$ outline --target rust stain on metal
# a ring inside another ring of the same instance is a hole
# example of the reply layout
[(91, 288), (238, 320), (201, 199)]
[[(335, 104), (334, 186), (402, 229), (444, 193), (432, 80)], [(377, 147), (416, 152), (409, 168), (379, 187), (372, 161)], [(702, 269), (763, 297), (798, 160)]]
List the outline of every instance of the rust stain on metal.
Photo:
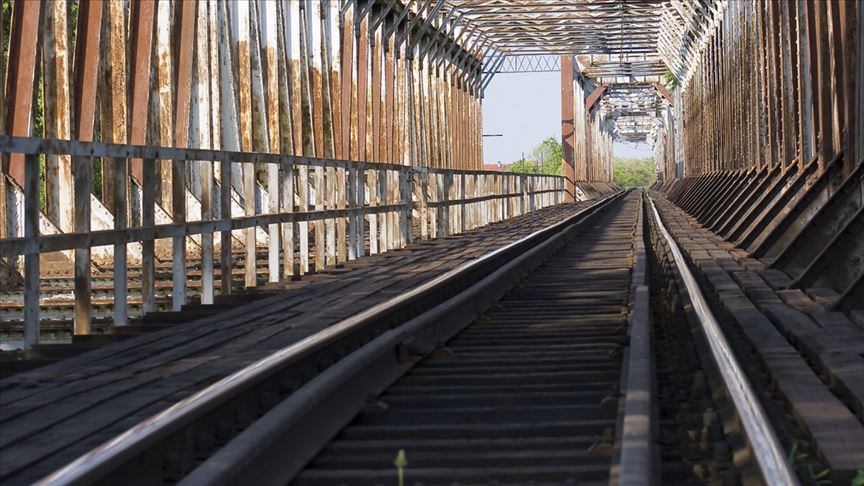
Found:
[[(169, 2), (158, 2), (157, 6), (156, 47), (157, 64), (156, 77), (158, 100), (156, 114), (157, 118), (152, 122), (156, 123), (160, 146), (174, 146), (173, 133), (174, 108), (173, 101), (173, 81), (171, 39), (171, 11)], [(162, 208), (170, 211), (172, 207), (172, 173), (170, 161), (164, 160), (159, 163), (160, 167), (158, 181), (161, 193), (160, 198)]]
[(100, 58), (101, 23), (103, 2), (84, 2), (79, 6), (78, 21), (78, 32), (76, 38), (76, 78), (75, 105), (76, 139), (83, 141), (93, 141), (97, 81)]
[[(129, 143), (142, 146), (146, 141), (149, 108), (150, 82), (150, 65), (152, 46), (153, 23), (155, 11), (155, 0), (141, 0), (132, 3), (130, 16), (132, 55), (130, 60), (132, 76), (130, 80), (131, 88), (131, 94)], [(131, 175), (140, 185), (143, 181), (143, 171), (142, 160), (135, 158), (130, 161)]]
[(337, 147), (337, 157), (343, 159), (351, 158), (352, 124), (352, 113), (356, 108), (356, 103), (352, 103), (354, 92), (353, 73), (355, 68), (354, 63), (354, 6), (349, 6), (342, 19), (342, 50), (341, 85), (340, 89), (342, 98), (340, 107), (341, 111), (341, 140)]
[(194, 31), (197, 2), (181, 2), (179, 7), (181, 11), (179, 20), (180, 26), (177, 62), (176, 103), (174, 122), (174, 145), (181, 148), (188, 146), (189, 117), (192, 79), (191, 73), (192, 69), (192, 58), (194, 46)]
[[(65, 0), (53, 0), (45, 4), (45, 31), (42, 37), (44, 57), (44, 119), (46, 138), (71, 139), (70, 86), (68, 44), (68, 35)], [(47, 155), (46, 160), (46, 211), (49, 219), (63, 232), (71, 232), (73, 228), (73, 182), (71, 168), (71, 157), (62, 155)]]
[(361, 21), (359, 27), (359, 39), (357, 45), (357, 53), (358, 57), (357, 66), (357, 94), (356, 99), (358, 104), (357, 115), (357, 143), (358, 149), (355, 156), (355, 160), (365, 161), (369, 159), (367, 155), (368, 148), (367, 137), (367, 107), (369, 103), (368, 85), (369, 67), (369, 52), (368, 17), (364, 17)]
[[(7, 101), (3, 102), (8, 106), (7, 123), (9, 133), (14, 136), (29, 136), (36, 64), (36, 56), (41, 8), (41, 3), (35, 2), (18, 1), (13, 3), (12, 23), (10, 31), (9, 66), (7, 77)], [(24, 156), (20, 154), (11, 154), (6, 162), (4, 170), (19, 187), (24, 187)]]

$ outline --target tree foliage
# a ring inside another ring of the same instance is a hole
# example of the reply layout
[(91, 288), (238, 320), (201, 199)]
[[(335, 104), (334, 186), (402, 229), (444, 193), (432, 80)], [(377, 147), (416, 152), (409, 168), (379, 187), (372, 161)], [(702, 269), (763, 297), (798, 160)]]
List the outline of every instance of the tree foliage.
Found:
[(656, 170), (653, 158), (626, 158), (616, 157), (614, 161), (614, 179), (617, 185), (623, 188), (636, 187), (646, 187), (651, 185), (656, 179)]
[(664, 74), (664, 78), (666, 82), (667, 89), (673, 90), (680, 86), (680, 82), (676, 75), (669, 69), (667, 68)]
[[(0, 55), (2, 55), (2, 62), (0, 67), (8, 66), (9, 35), (11, 23), (11, 0), (0, 0), (0, 9), (2, 9), (2, 18), (3, 22), (0, 26), (4, 35), (0, 37), (3, 40), (0, 43)], [(0, 83), (5, 82), (4, 78), (0, 77)]]
[(533, 148), (529, 154), (530, 159), (515, 161), (511, 166), (509, 170), (512, 172), (523, 173), (537, 173), (551, 175), (562, 175), (562, 162), (563, 152), (561, 144), (553, 135), (542, 140), (538, 145)]

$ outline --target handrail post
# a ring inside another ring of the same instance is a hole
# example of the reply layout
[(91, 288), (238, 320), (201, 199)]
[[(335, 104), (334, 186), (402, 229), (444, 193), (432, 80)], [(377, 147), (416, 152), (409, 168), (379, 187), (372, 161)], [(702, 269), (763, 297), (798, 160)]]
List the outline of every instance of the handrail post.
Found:
[[(416, 180), (414, 188), (419, 197), (419, 203), (418, 212), (420, 216), (420, 236), (423, 241), (429, 238), (429, 176), (429, 172), (423, 173), (414, 169), (413, 174)], [(439, 201), (437, 192), (435, 202)]]
[(407, 166), (399, 171), (400, 181), (400, 202), (402, 206), (401, 212), (402, 216), (400, 223), (401, 237), (401, 247), (413, 242), (413, 235), (412, 231), (413, 223), (413, 192), (411, 186), (411, 182), (413, 179), (413, 172), (411, 167)]
[[(228, 228), (221, 232), (220, 237), (220, 278), (221, 294), (226, 295), (230, 294), (232, 289), (232, 257), (231, 210), (232, 165), (229, 157), (223, 155), (220, 161), (220, 218), (228, 221)], [(145, 168), (145, 175), (150, 172)], [(152, 212), (152, 204), (150, 209)]]
[(467, 210), (465, 201), (466, 197), (466, 175), (464, 172), (460, 174), (460, 198), (461, 202), (460, 207), (460, 233), (464, 233), (466, 230), (466, 222)]
[[(24, 306), (24, 348), (28, 349), (40, 342), (40, 291), (39, 287), (40, 279), (40, 253), (29, 253), (24, 256)], [(38, 240), (39, 234), (39, 155), (26, 155), (25, 159), (24, 176), (25, 181), (24, 190), (24, 238)], [(7, 184), (6, 180), (0, 180), (0, 183)]]
[[(172, 310), (180, 311), (186, 302), (186, 234), (174, 236), (172, 244)], [(185, 172), (185, 160), (174, 160), (172, 166), (172, 219), (174, 223), (185, 226), (186, 220), (186, 195)]]
[(522, 173), (518, 175), (520, 195), (519, 204), (519, 214), (522, 215), (526, 212), (525, 208), (526, 204), (526, 174)]
[[(82, 248), (76, 248), (74, 254), (75, 301), (74, 324), (74, 334), (90, 334), (91, 306), (91, 247)], [(90, 232), (91, 204), (91, 196), (93, 181), (92, 174), (93, 158), (85, 156), (73, 157), (74, 199), (75, 206), (74, 213), (74, 228), (76, 233), (85, 234)]]
[[(156, 311), (155, 296), (155, 220), (156, 178), (157, 163), (155, 159), (149, 158), (142, 160), (142, 227), (148, 236), (141, 242), (142, 246), (142, 306), (144, 313)], [(223, 237), (223, 256), (227, 248), (230, 260), (230, 242), (226, 245)], [(224, 289), (225, 283), (225, 267), (222, 271), (223, 287), (223, 293), (226, 293)], [(225, 186), (225, 172), (223, 166), (222, 178), (224, 192)]]
[[(128, 322), (128, 308), (127, 297), (128, 293), (127, 280), (127, 247), (126, 242), (114, 244), (114, 308), (113, 317), (115, 326), (125, 326)], [(114, 229), (123, 230), (127, 228), (127, 215), (128, 167), (128, 161), (124, 158), (115, 158), (111, 161), (115, 164), (114, 177)]]
[[(378, 239), (378, 251), (382, 253), (390, 250), (390, 240), (388, 237), (389, 227), (388, 223), (390, 219), (387, 217), (388, 211), (379, 210), (375, 211), (378, 213)], [(378, 169), (377, 187), (378, 195), (376, 205), (383, 206), (388, 204), (387, 195), (387, 171), (383, 169)]]
[(358, 226), (357, 221), (359, 208), (357, 195), (358, 191), (358, 185), (357, 181), (358, 175), (358, 168), (356, 164), (350, 164), (348, 170), (348, 196), (347, 207), (353, 211), (348, 218), (348, 260), (356, 260), (358, 257), (357, 228)]
[(529, 197), (530, 211), (533, 215), (536, 211), (536, 197), (535, 184), (536, 176), (532, 174), (529, 178)]
[[(367, 211), (365, 207), (366, 169), (366, 164), (361, 162), (358, 168), (357, 190), (358, 212), (356, 218), (357, 222), (355, 226), (357, 233), (355, 240), (357, 247), (356, 253), (359, 258), (365, 255), (365, 218)], [(372, 232), (370, 226), (370, 249), (372, 245), (371, 241), (376, 237)]]
[[(282, 212), (294, 213), (295, 197), (295, 159), (291, 156), (284, 156), (282, 164), (282, 181), (280, 188), (282, 195)], [(296, 225), (292, 222), (288, 222), (283, 225), (283, 236), (282, 240), (283, 246), (283, 274), (286, 279), (291, 278), (295, 275), (295, 256), (294, 252), (295, 232)]]

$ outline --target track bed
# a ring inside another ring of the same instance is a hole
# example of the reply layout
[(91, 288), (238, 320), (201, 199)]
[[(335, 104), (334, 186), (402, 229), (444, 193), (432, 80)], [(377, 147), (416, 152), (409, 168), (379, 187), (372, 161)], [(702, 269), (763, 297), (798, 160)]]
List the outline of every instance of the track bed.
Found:
[(371, 404), (322, 451), (295, 480), (296, 484), (371, 484), (393, 480), (396, 453), (403, 448), (409, 464), (408, 484), (515, 482), (537, 481), (559, 484), (568, 481), (608, 483), (614, 447), (622, 371), (622, 348), (627, 342), (628, 292), (634, 258), (634, 237), (639, 207), (638, 197), (628, 197), (592, 223), (591, 228), (528, 277), (462, 332), (422, 361)]

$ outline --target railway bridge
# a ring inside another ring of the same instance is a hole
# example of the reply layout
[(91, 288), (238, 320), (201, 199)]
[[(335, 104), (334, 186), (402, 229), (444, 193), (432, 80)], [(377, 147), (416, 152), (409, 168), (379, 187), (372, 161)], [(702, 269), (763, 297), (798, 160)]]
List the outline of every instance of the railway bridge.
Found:
[[(698, 484), (864, 484), (864, 132), (862, 3), (843, 0), (1, 0), (0, 19), (0, 479), (3, 484)], [(560, 72), (562, 173), (484, 171), (482, 118), (485, 90), (497, 76), (539, 71)], [(657, 177), (652, 187), (623, 188), (614, 181), (614, 143), (624, 141), (652, 145)]]

